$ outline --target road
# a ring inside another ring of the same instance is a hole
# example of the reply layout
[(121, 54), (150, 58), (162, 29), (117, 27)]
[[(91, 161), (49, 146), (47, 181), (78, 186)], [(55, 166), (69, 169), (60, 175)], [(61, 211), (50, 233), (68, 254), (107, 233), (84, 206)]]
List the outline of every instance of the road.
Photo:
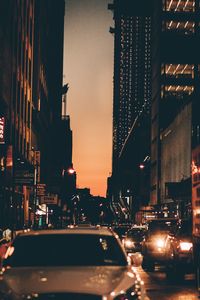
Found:
[(149, 296), (150, 300), (158, 300), (156, 299), (163, 300), (195, 300), (199, 299), (197, 291), (195, 286), (194, 275), (190, 274), (186, 275), (185, 276), (184, 280), (177, 282), (172, 283), (168, 281), (167, 282), (166, 276), (164, 270), (160, 267), (156, 267), (155, 271), (153, 272), (146, 272), (141, 268), (139, 268), (139, 272), (145, 284), (145, 285), (147, 292), (148, 297)]

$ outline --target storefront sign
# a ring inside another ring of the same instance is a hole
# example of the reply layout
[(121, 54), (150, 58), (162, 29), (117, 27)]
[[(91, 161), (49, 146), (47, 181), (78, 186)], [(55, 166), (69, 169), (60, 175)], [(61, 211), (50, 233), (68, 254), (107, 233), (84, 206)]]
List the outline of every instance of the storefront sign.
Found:
[(45, 196), (46, 192), (46, 184), (38, 183), (37, 186), (37, 196)]
[(45, 204), (50, 205), (48, 204), (57, 205), (58, 203), (58, 195), (50, 195), (46, 196), (42, 196), (41, 199), (41, 204)]
[(4, 117), (0, 117), (0, 144), (5, 144), (5, 118)]

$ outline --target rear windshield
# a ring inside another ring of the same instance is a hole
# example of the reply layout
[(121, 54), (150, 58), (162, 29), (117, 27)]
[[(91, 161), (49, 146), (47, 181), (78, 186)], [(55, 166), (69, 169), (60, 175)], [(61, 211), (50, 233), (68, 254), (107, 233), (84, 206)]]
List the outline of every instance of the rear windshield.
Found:
[(168, 220), (164, 221), (160, 221), (152, 222), (149, 224), (148, 231), (153, 232), (161, 231), (162, 232), (166, 232), (173, 231), (175, 229), (177, 225), (177, 221), (175, 220), (171, 221), (167, 221)]
[(142, 240), (145, 234), (145, 230), (143, 229), (133, 229), (135, 230), (131, 230), (127, 232), (127, 237), (132, 238), (136, 240)]
[(14, 267), (23, 266), (101, 266), (110, 265), (114, 266), (118, 265), (122, 266), (127, 265), (126, 257), (115, 237), (111, 236), (88, 235), (70, 234), (65, 235), (63, 234), (53, 234), (49, 235), (18, 236), (13, 243), (14, 249), (13, 254), (7, 259), (6, 264)]

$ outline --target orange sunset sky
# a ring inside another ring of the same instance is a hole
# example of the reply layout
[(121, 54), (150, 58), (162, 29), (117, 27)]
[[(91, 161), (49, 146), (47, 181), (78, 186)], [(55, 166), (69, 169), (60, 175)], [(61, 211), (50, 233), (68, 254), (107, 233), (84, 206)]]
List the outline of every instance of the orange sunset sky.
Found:
[(65, 15), (64, 66), (63, 70), (64, 76), (63, 83), (69, 83), (69, 90), (67, 96), (67, 112), (70, 116), (71, 122), (71, 128), (73, 132), (73, 162), (77, 175), (77, 187), (82, 188), (89, 187), (92, 195), (106, 196), (107, 178), (111, 172), (112, 150), (112, 119), (113, 87), (113, 37), (109, 32), (109, 27), (113, 25), (113, 17), (111, 12), (107, 8), (107, 4), (113, 2), (108, 0), (66, 0)]

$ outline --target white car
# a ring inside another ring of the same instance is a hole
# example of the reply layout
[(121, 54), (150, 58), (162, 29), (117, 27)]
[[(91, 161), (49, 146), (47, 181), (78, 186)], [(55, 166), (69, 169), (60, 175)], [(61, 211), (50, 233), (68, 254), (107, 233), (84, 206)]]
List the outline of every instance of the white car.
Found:
[(0, 299), (10, 299), (65, 300), (95, 300), (100, 299), (104, 300), (113, 299), (117, 300), (128, 299), (139, 299), (144, 300), (148, 299), (142, 282), (135, 266), (139, 266), (142, 262), (141, 255), (137, 254), (127, 256), (123, 247), (118, 237), (110, 229), (102, 227), (77, 227), (61, 230), (48, 230), (34, 231), (21, 234), (17, 236), (8, 250), (4, 262), (2, 277), (0, 281)]

